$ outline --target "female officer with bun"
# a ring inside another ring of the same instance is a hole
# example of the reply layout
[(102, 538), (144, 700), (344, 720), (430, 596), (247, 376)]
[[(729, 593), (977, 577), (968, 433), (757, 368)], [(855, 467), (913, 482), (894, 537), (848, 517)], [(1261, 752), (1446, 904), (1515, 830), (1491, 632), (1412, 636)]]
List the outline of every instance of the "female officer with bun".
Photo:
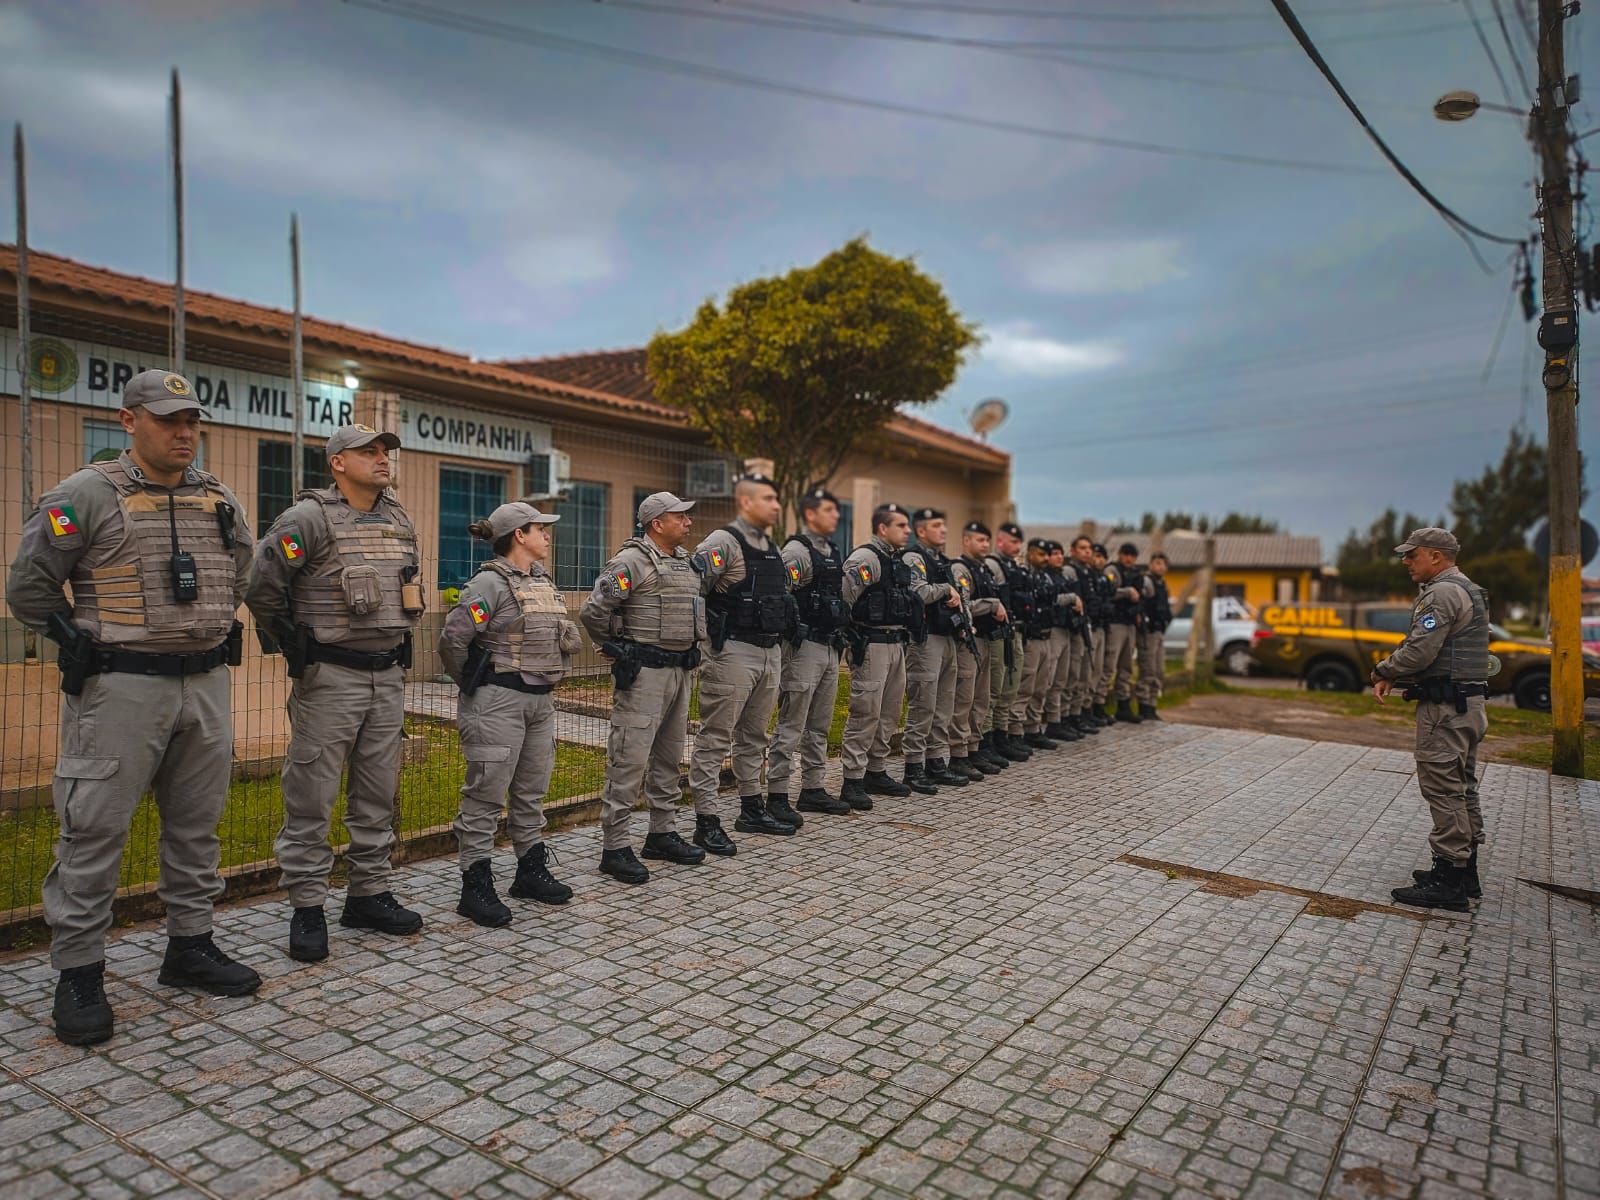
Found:
[(460, 688), (458, 728), (468, 769), (454, 826), (464, 880), (457, 912), (482, 926), (504, 926), (513, 916), (494, 889), (490, 860), (498, 820), (509, 794), (508, 827), (518, 864), (510, 896), (553, 904), (565, 904), (573, 890), (552, 877), (543, 832), (546, 824), (542, 804), (553, 770), (556, 738), (553, 688), (565, 675), (570, 655), (582, 649), (582, 633), (568, 617), (563, 597), (541, 563), (551, 548), (547, 526), (559, 520), (523, 502), (511, 502), (469, 526), (470, 534), (491, 544), (495, 554), (465, 586), (458, 604), (446, 617), (438, 647), (445, 669)]

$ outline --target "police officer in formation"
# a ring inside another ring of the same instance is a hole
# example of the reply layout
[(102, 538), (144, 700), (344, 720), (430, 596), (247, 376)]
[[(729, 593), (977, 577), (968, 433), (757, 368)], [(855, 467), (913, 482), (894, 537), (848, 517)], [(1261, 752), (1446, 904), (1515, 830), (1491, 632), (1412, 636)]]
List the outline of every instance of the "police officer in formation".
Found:
[(902, 552), (902, 562), (911, 569), (910, 587), (925, 610), (920, 632), (911, 638), (906, 650), (907, 710), (903, 742), (906, 786), (921, 794), (935, 794), (939, 786), (964, 787), (969, 781), (967, 775), (950, 770), (946, 761), (955, 700), (957, 614), (963, 614), (963, 597), (952, 580), (943, 548), (948, 538), (944, 513), (930, 507), (913, 513), (912, 524), (917, 541)]
[(1055, 673), (1056, 663), (1053, 656), (1060, 647), (1052, 638), (1059, 595), (1056, 580), (1047, 572), (1048, 552), (1046, 539), (1034, 538), (1027, 542), (1028, 586), (1031, 599), (1024, 622), (1024, 661), (1017, 705), (1012, 718), (1013, 730), (1028, 747), (1037, 750), (1054, 749), (1060, 744), (1044, 735), (1045, 715), (1049, 689)]
[(1490, 632), (1487, 594), (1456, 566), (1461, 544), (1450, 531), (1435, 526), (1415, 530), (1396, 550), (1419, 590), (1408, 633), (1399, 647), (1372, 670), (1371, 681), (1376, 698), (1383, 703), (1397, 685), (1404, 688), (1404, 698), (1417, 700), (1415, 753), (1417, 781), (1432, 818), (1432, 868), (1415, 871), (1413, 886), (1394, 889), (1391, 895), (1399, 904), (1464, 912), (1482, 894), (1478, 871), (1478, 848), (1485, 840), (1476, 771), (1476, 750), (1487, 728), (1486, 704)]
[(1138, 661), (1139, 678), (1137, 686), (1138, 714), (1143, 721), (1160, 721), (1158, 702), (1164, 688), (1166, 655), (1164, 637), (1173, 617), (1168, 589), (1165, 579), (1168, 567), (1167, 556), (1158, 552), (1149, 557), (1146, 579), (1148, 587), (1143, 599), (1143, 623), (1139, 642)]
[(954, 716), (951, 723), (950, 770), (966, 773), (971, 780), (998, 773), (1011, 763), (990, 748), (989, 725), (992, 696), (990, 660), (1000, 639), (1009, 636), (1008, 613), (1004, 601), (1004, 582), (995, 580), (986, 562), (991, 546), (991, 531), (981, 522), (973, 521), (963, 526), (960, 557), (950, 562), (951, 578), (965, 598), (973, 626), (975, 652), (969, 653), (958, 647)]
[(1085, 734), (1069, 719), (1071, 682), (1078, 668), (1078, 659), (1085, 651), (1081, 638), (1082, 614), (1081, 584), (1076, 568), (1066, 562), (1065, 548), (1057, 541), (1047, 542), (1045, 570), (1056, 593), (1051, 632), (1051, 656), (1055, 663), (1046, 698), (1044, 736), (1057, 742), (1080, 741)]
[(580, 620), (611, 665), (615, 682), (602, 804), (602, 872), (630, 885), (648, 882), (649, 871), (633, 852), (629, 829), (632, 810), (642, 790), (650, 806), (649, 831), (642, 848), (643, 858), (696, 866), (705, 859), (705, 849), (685, 842), (674, 828), (693, 674), (707, 630), (701, 578), (684, 546), (692, 526), (693, 501), (683, 501), (668, 491), (647, 495), (636, 511), (638, 530), (607, 563), (580, 611)]
[(552, 691), (566, 674), (571, 655), (582, 650), (582, 633), (569, 617), (563, 597), (543, 565), (551, 546), (547, 527), (560, 519), (523, 502), (511, 502), (468, 527), (473, 536), (491, 544), (494, 554), (466, 584), (441, 630), (437, 646), (445, 671), (461, 690), (456, 717), (467, 773), (454, 826), (463, 878), (458, 913), (487, 928), (509, 925), (513, 914), (496, 893), (490, 861), (499, 817), (504, 810), (517, 865), (511, 897), (564, 905), (573, 890), (553, 877), (543, 833), (546, 823), (542, 805), (556, 760), (556, 722)]
[[(804, 824), (803, 813), (846, 815), (851, 811), (849, 803), (825, 790), (827, 746), (838, 688), (841, 652), (845, 645), (850, 612), (842, 594), (843, 558), (832, 539), (842, 517), (838, 499), (820, 485), (807, 491), (799, 502), (802, 529), (785, 543), (781, 551), (795, 601), (794, 626), (783, 642), (778, 718), (768, 746), (767, 781), (768, 811), (779, 815), (792, 811), (796, 829)], [(798, 774), (800, 786), (798, 800), (791, 805), (792, 776)]]
[(845, 560), (841, 595), (851, 609), (851, 666), (848, 716), (842, 743), (843, 797), (855, 810), (870, 810), (873, 795), (909, 796), (913, 788), (887, 774), (891, 737), (898, 724), (906, 687), (906, 646), (913, 633), (921, 630), (925, 605), (913, 589), (914, 572), (901, 555), (911, 535), (908, 513), (894, 502), (878, 506), (871, 515), (872, 537)]
[(213, 902), (222, 893), (218, 828), (231, 779), (233, 731), (228, 663), (239, 663), (239, 626), (234, 618), (249, 572), (252, 538), (239, 499), (215, 477), (195, 467), (203, 410), (185, 376), (149, 369), (123, 386), (119, 419), (132, 445), (113, 461), (91, 464), (47, 491), (26, 521), (6, 586), (10, 610), (31, 629), (59, 642), (63, 693), (53, 795), (59, 829), (54, 862), (43, 884), (44, 915), (52, 930), (51, 964), (59, 972), (53, 1010), (56, 1037), (72, 1046), (103, 1042), (113, 1034), (114, 1018), (104, 988), (105, 940), (131, 820), (142, 795), (152, 788), (160, 820), (160, 898), (165, 906), (168, 941), (157, 981), (228, 997), (250, 993), (261, 985), (257, 973), (230, 958), (212, 939)]
[(1090, 721), (1102, 728), (1113, 723), (1105, 713), (1107, 682), (1105, 667), (1113, 585), (1106, 575), (1107, 558), (1104, 546), (1080, 535), (1072, 544), (1073, 555), (1082, 564), (1087, 576), (1085, 600), (1090, 631), (1089, 649), (1080, 679), (1080, 693)]
[(792, 628), (789, 570), (769, 534), (781, 511), (777, 491), (769, 479), (753, 475), (738, 480), (733, 491), (738, 514), (732, 523), (708, 534), (691, 558), (706, 590), (709, 647), (699, 674), (700, 727), (691, 755), (689, 782), (696, 814), (695, 843), (715, 855), (732, 856), (737, 846), (721, 827), (716, 807), (722, 765), (729, 757), (740, 801), (736, 831), (789, 837), (797, 832), (800, 819), (783, 793), (769, 809), (762, 782), (768, 725), (778, 698), (784, 634)]
[(992, 551), (983, 559), (991, 581), (998, 590), (1007, 610), (1007, 619), (990, 658), (990, 685), (991, 713), (986, 745), (992, 756), (1010, 763), (1027, 761), (1033, 751), (1021, 740), (1019, 705), (1026, 703), (1019, 695), (1025, 657), (1024, 628), (1031, 614), (1032, 598), (1030, 577), (1020, 558), (1024, 549), (1024, 533), (1020, 526), (1009, 522), (999, 526)]
[(1124, 543), (1119, 547), (1117, 561), (1104, 566), (1105, 576), (1112, 589), (1102, 689), (1102, 704), (1116, 701), (1115, 720), (1130, 723), (1139, 723), (1140, 717), (1132, 711), (1133, 673), (1142, 626), (1145, 601), (1154, 595), (1154, 589), (1144, 568), (1137, 564), (1138, 550), (1134, 543)]
[(284, 653), (292, 682), (288, 711), (293, 732), (282, 771), (284, 822), (274, 845), (291, 906), (289, 955), (313, 963), (328, 957), (328, 936), (324, 909), (334, 857), (328, 836), (334, 806), (345, 769), (349, 883), (340, 926), (397, 935), (418, 933), (422, 916), (402, 906), (390, 890), (393, 820), (403, 742), (404, 670), (410, 665), (413, 631), (425, 609), (414, 525), (390, 486), (394, 472), (388, 452), (400, 448), (399, 436), (360, 424), (341, 427), (326, 442), (332, 485), (304, 491), (257, 543), (246, 600), (259, 625)]

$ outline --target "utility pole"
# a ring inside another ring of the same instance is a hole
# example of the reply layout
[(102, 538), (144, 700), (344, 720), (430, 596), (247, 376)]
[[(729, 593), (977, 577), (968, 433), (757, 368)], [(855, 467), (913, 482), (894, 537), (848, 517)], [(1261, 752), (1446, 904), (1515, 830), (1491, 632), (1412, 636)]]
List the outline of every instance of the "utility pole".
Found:
[(302, 308), (299, 234), (297, 214), (291, 214), (290, 235), (290, 249), (293, 303), (291, 357), (291, 386), (290, 409), (292, 416), (291, 502), (298, 497), (304, 486), (303, 469), (304, 454), (303, 433), (304, 394), (303, 373)]
[(1196, 691), (1209, 691), (1214, 681), (1215, 659), (1213, 624), (1212, 620), (1215, 591), (1215, 536), (1207, 533), (1204, 543), (1204, 564), (1201, 570), (1185, 658), (1185, 666), (1189, 675), (1191, 688)]
[(27, 518), (33, 510), (33, 486), (31, 384), (30, 315), (25, 142), (22, 125), (17, 122), (14, 135), (16, 236), (19, 352), (16, 366), (19, 372), (20, 462), (22, 480), (21, 495), (23, 518)]
[[(1539, 0), (1538, 91), (1530, 132), (1541, 162), (1540, 214), (1543, 231), (1543, 314), (1539, 339), (1546, 347), (1543, 380), (1547, 396), (1550, 554), (1548, 587), (1551, 622), (1552, 773), (1582, 778), (1584, 690), (1581, 633), (1580, 469), (1577, 436), (1577, 390), (1573, 376), (1578, 321), (1574, 277), (1577, 257), (1573, 234), (1573, 203), (1563, 38), (1568, 0)], [(1565, 331), (1570, 345), (1560, 340)]]
[(173, 370), (183, 374), (185, 369), (186, 339), (186, 312), (184, 282), (184, 188), (182, 158), (181, 92), (178, 71), (173, 67), (171, 75), (170, 111), (175, 243), (175, 274), (173, 340)]

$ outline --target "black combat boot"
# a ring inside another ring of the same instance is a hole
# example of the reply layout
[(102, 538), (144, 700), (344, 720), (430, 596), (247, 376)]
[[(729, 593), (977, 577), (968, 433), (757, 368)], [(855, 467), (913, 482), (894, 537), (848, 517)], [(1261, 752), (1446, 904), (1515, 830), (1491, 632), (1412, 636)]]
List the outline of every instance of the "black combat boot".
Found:
[(870, 811), (873, 807), (873, 801), (867, 790), (865, 779), (844, 779), (842, 786), (840, 799), (853, 811)]
[[(1477, 847), (1474, 845), (1468, 864), (1464, 871), (1464, 889), (1468, 899), (1476, 900), (1483, 898), (1477, 868)], [(1442, 871), (1455, 870), (1454, 864), (1449, 860), (1440, 858), (1436, 856), (1430, 869), (1413, 870), (1413, 879), (1418, 886), (1423, 885)]]
[(1141, 722), (1141, 718), (1133, 712), (1130, 702), (1126, 699), (1117, 700), (1115, 716), (1117, 722), (1136, 724)]
[(969, 781), (965, 773), (958, 773), (952, 770), (943, 758), (928, 759), (923, 769), (928, 778), (938, 786), (948, 786), (958, 788), (965, 787)]
[(1071, 742), (1081, 740), (1083, 735), (1064, 719), (1046, 725), (1045, 732), (1046, 736), (1061, 742)]
[(1096, 708), (1093, 713), (1094, 718), (1102, 728), (1108, 728), (1113, 726), (1116, 722), (1109, 704), (1108, 705)]
[(328, 955), (328, 936), (324, 908), (320, 906), (294, 907), (290, 925), (289, 944), (289, 955), (293, 960), (305, 962), (316, 962), (325, 960)]
[(1032, 751), (1024, 744), (1018, 736), (1007, 733), (1003, 734), (997, 732), (995, 736), (995, 750), (1010, 762), (1015, 763), (1021, 763), (1027, 761), (1031, 756)]
[(513, 917), (511, 910), (500, 899), (494, 886), (489, 860), (483, 859), (472, 863), (462, 875), (461, 896), (455, 911), (480, 926), (494, 928), (510, 924)]
[(685, 841), (673, 830), (648, 833), (643, 845), (642, 858), (665, 861), (679, 865), (698, 865), (704, 862), (706, 855), (704, 850)]
[(735, 822), (736, 831), (747, 833), (756, 833), (781, 836), (793, 836), (796, 832), (795, 826), (782, 822), (769, 813), (761, 795), (740, 797), (741, 811)]
[(1138, 706), (1138, 711), (1140, 718), (1144, 721), (1161, 721), (1162, 719), (1159, 714), (1157, 705), (1154, 701), (1148, 703), (1141, 701)]
[[(621, 848), (603, 850), (599, 866), (601, 872), (627, 884), (642, 884), (648, 882), (650, 877), (648, 869), (638, 860), (630, 846)], [(646, 855), (650, 855), (647, 842)]]
[(693, 837), (694, 844), (701, 847), (711, 854), (727, 857), (735, 855), (737, 851), (736, 843), (727, 835), (722, 826), (719, 818), (714, 815), (701, 816), (697, 814), (695, 831)]
[(766, 810), (776, 821), (793, 826), (796, 830), (804, 827), (804, 818), (791, 804), (787, 793), (769, 793), (766, 802)]
[(905, 766), (904, 777), (904, 786), (911, 792), (926, 795), (933, 795), (938, 793), (938, 785), (928, 774), (923, 764), (907, 762)]
[(390, 892), (385, 891), (371, 896), (347, 896), (339, 924), (345, 928), (364, 929), (398, 935), (418, 933), (424, 924), (421, 915), (402, 906)]
[(1100, 725), (1086, 709), (1072, 718), (1076, 728), (1086, 736), (1097, 736), (1101, 731)]
[(998, 770), (1003, 770), (1011, 765), (1011, 760), (1002, 755), (997, 746), (997, 735), (993, 730), (983, 734), (979, 755)]
[(255, 992), (261, 985), (261, 978), (254, 970), (232, 959), (215, 944), (211, 932), (202, 934), (170, 937), (157, 981), (163, 985), (189, 988), (219, 996), (243, 996)]
[[(974, 751), (959, 761), (961, 767), (967, 770), (969, 778), (975, 781), (980, 778), (987, 778), (1000, 773), (1001, 768), (997, 766), (985, 755), (980, 751)], [(953, 759), (951, 764), (954, 769), (957, 765), (958, 760)]]
[(1432, 871), (1426, 880), (1411, 887), (1394, 889), (1391, 894), (1397, 903), (1424, 908), (1436, 908), (1459, 912), (1471, 911), (1465, 887), (1467, 870), (1451, 865)]
[(912, 789), (904, 783), (895, 779), (885, 771), (869, 771), (864, 775), (863, 783), (867, 793), (895, 797), (904, 797), (912, 794)]
[(66, 1045), (81, 1046), (97, 1044), (108, 1040), (114, 1032), (113, 1012), (106, 998), (103, 985), (104, 961), (61, 970), (56, 987), (52, 1014), (56, 1038)]
[(850, 803), (842, 797), (835, 797), (822, 788), (802, 788), (795, 808), (800, 812), (809, 812), (830, 815), (848, 815), (852, 807)]
[(1025, 734), (1023, 741), (1029, 746), (1038, 750), (1052, 750), (1058, 748), (1061, 744), (1046, 736), (1041, 730)]
[(513, 898), (532, 899), (546, 904), (559, 905), (567, 903), (573, 895), (573, 889), (554, 878), (548, 866), (556, 860), (545, 842), (541, 841), (530, 848), (528, 852), (518, 858), (517, 870), (509, 892)]

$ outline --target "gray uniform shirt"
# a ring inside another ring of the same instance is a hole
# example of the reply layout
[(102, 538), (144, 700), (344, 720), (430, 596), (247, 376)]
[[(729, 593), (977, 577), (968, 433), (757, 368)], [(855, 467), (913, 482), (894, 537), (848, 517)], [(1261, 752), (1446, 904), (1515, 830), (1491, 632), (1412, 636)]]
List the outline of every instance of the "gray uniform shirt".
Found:
[(995, 614), (1000, 606), (1000, 600), (996, 597), (974, 598), (977, 587), (977, 581), (969, 565), (959, 557), (950, 561), (950, 572), (955, 586), (961, 593), (971, 615), (975, 617)]
[[(738, 585), (746, 578), (747, 570), (740, 544), (724, 527), (710, 532), (696, 549), (693, 556), (696, 566), (705, 581), (706, 590), (724, 592)], [(758, 550), (767, 550), (772, 547), (768, 535), (741, 517), (737, 517), (732, 523), (751, 546)]]
[(921, 603), (926, 605), (944, 602), (954, 592), (953, 585), (946, 583), (934, 583), (929, 580), (926, 554), (931, 552), (919, 547), (907, 550), (903, 557), (905, 562), (912, 570), (911, 588)]
[(1390, 680), (1419, 676), (1437, 657), (1446, 639), (1453, 633), (1465, 630), (1472, 620), (1473, 606), (1467, 589), (1456, 585), (1436, 586), (1442, 580), (1455, 578), (1467, 583), (1467, 577), (1455, 566), (1451, 566), (1420, 588), (1419, 596), (1413, 611), (1411, 628), (1400, 646), (1374, 668), (1375, 675)]
[(845, 560), (842, 584), (842, 596), (846, 603), (853, 605), (867, 588), (881, 579), (883, 574), (880, 558), (867, 547), (875, 548), (891, 560), (898, 552), (879, 536), (873, 536), (868, 543), (858, 548)]
[[(37, 632), (44, 633), (51, 614), (71, 609), (64, 588), (74, 568), (93, 546), (113, 547), (125, 537), (125, 516), (116, 488), (98, 471), (86, 469), (74, 473), (40, 498), (34, 511), (25, 519), (16, 557), (10, 568), (6, 590), (7, 604), (18, 619)], [(243, 506), (231, 490), (222, 486), (223, 495), (236, 511), (234, 605), (247, 600), (247, 586), (251, 573), (253, 541)], [(76, 518), (79, 534), (55, 534), (47, 510), (66, 507)], [(144, 474), (126, 451), (119, 460), (131, 478), (144, 482)], [(184, 471), (182, 487), (201, 486), (201, 474), (191, 466)]]
[[(439, 637), (438, 648), (445, 671), (458, 685), (462, 682), (469, 648), (481, 632), (503, 632), (523, 622), (522, 608), (509, 582), (494, 570), (480, 570), (463, 589), (459, 603), (447, 615)], [(532, 685), (553, 685), (565, 678), (564, 670), (548, 674), (521, 671), (521, 679)], [(542, 564), (533, 563), (526, 574), (535, 579), (550, 579)], [(473, 617), (471, 606), (475, 601), (488, 615), (488, 620), (480, 624)], [(502, 564), (511, 569), (516, 570), (507, 560), (501, 559)]]

